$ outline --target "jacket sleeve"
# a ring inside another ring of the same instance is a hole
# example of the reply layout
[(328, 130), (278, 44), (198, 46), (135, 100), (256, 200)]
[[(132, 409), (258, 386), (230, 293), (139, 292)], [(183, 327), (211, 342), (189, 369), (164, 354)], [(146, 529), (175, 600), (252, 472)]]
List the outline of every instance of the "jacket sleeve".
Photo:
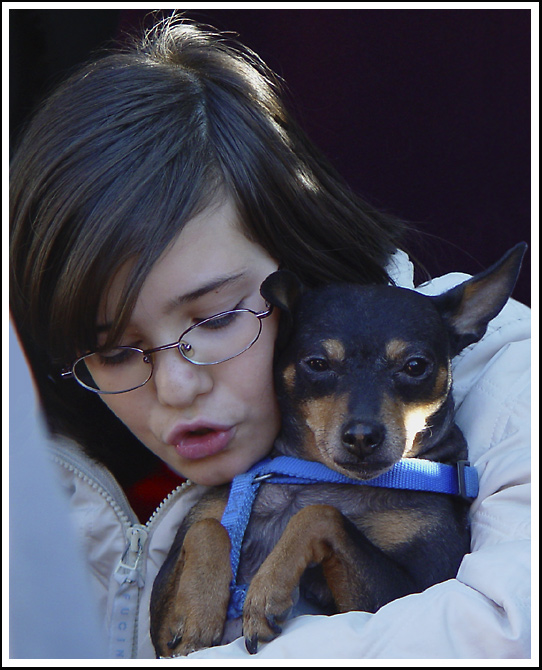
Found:
[[(9, 659), (103, 659), (107, 653), (106, 638), (101, 627), (100, 614), (80, 551), (63, 494), (59, 489), (54, 468), (47, 455), (51, 441), (43, 421), (34, 383), (14, 329), (10, 324), (9, 335), (10, 392), (9, 407), (9, 624)], [(26, 661), (35, 666), (35, 661)]]
[[(454, 361), (454, 396), (457, 408), (457, 421), (467, 438), (471, 463), (478, 469), (481, 492), (471, 508), (472, 534), (471, 553), (465, 556), (456, 578), (434, 586), (422, 593), (407, 596), (387, 604), (375, 614), (352, 612), (331, 616), (301, 616), (287, 623), (282, 634), (274, 641), (262, 647), (256, 658), (418, 658), (445, 659), (530, 658), (530, 313), (529, 309), (512, 300), (490, 325), (483, 339), (465, 350)], [(194, 658), (246, 658), (242, 637), (227, 646), (195, 652)], [(434, 282), (426, 292), (439, 293), (464, 277), (448, 277), (442, 283)]]

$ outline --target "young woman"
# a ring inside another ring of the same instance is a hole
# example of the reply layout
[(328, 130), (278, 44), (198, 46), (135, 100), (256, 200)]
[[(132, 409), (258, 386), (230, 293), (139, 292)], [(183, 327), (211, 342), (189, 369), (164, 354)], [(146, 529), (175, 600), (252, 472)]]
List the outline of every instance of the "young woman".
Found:
[[(84, 543), (114, 657), (152, 658), (147, 610), (153, 581), (183, 516), (205, 487), (229, 481), (268, 453), (281, 425), (272, 386), (272, 358), (279, 313), (270, 311), (258, 292), (261, 282), (280, 265), (295, 271), (308, 285), (344, 280), (371, 283), (393, 282), (413, 289), (411, 264), (400, 249), (403, 227), (399, 222), (381, 214), (354, 195), (303, 134), (283, 106), (276, 78), (255, 55), (204, 28), (172, 20), (161, 24), (134, 47), (101, 58), (74, 75), (46, 101), (30, 125), (14, 157), (11, 181), (11, 306), (13, 318), (30, 360), (51, 431), (60, 438), (54, 451)], [(527, 476), (528, 310), (512, 300), (481, 341), (457, 359), (455, 367), (459, 421), (470, 443), (471, 459), (481, 473), (481, 494), (473, 506), (473, 554), (466, 557), (457, 580), (391, 604), (375, 614), (353, 613), (339, 617), (300, 617), (260, 653), (265, 657), (507, 657), (528, 655), (527, 581), (522, 571), (526, 558), (521, 541), (527, 530)], [(125, 495), (158, 461), (189, 482), (182, 482), (149, 519), (137, 517)], [(228, 647), (199, 652), (200, 657), (243, 656), (239, 640)], [(421, 290), (438, 294), (461, 279), (451, 276), (434, 281)], [(236, 337), (218, 338), (221, 328), (234, 322)]]

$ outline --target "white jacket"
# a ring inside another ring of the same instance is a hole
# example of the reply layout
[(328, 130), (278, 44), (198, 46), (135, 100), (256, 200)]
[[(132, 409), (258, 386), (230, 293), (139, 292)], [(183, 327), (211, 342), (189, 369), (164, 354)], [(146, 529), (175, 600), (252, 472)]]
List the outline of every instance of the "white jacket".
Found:
[[(512, 299), (489, 327), (484, 339), (463, 351), (453, 362), (457, 422), (468, 440), (470, 461), (479, 470), (480, 494), (472, 506), (472, 551), (462, 562), (457, 578), (434, 586), (424, 592), (398, 599), (381, 608), (376, 614), (353, 612), (332, 616), (307, 615), (288, 621), (278, 639), (262, 647), (256, 658), (267, 659), (493, 659), (530, 658), (530, 310)], [(187, 484), (172, 493), (144, 526), (138, 522), (124, 494), (109, 472), (86, 459), (72, 444), (58, 443), (53, 449), (76, 521), (75, 525), (90, 566), (93, 584), (109, 640), (109, 658), (155, 658), (149, 635), (149, 602), (153, 581), (169, 549), (180, 521), (205, 489)], [(230, 644), (193, 653), (192, 659), (248, 659), (242, 638)], [(412, 268), (405, 254), (399, 252), (393, 257), (389, 272), (399, 285), (412, 288)], [(453, 274), (436, 279), (417, 290), (436, 295), (465, 279), (465, 275)]]

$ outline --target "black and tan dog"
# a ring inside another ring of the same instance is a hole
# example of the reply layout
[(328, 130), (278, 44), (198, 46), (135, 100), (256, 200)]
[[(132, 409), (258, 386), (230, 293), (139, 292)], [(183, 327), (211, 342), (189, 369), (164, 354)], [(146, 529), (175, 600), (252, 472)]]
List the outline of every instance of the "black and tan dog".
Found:
[[(262, 284), (262, 296), (283, 311), (277, 349), (276, 384), (284, 423), (274, 452), (317, 462), (355, 479), (369, 480), (389, 470), (402, 458), (420, 458), (452, 465), (467, 457), (467, 445), (455, 422), (451, 391), (451, 358), (484, 335), (488, 322), (498, 314), (511, 294), (526, 245), (518, 245), (488, 270), (441, 295), (432, 298), (410, 290), (387, 286), (333, 285), (305, 292), (291, 273), (278, 271)], [(462, 558), (469, 549), (468, 501), (446, 494), (339, 484), (263, 484), (259, 489), (245, 537), (239, 570), (239, 580), (250, 584), (243, 611), (242, 625), (248, 651), (255, 653), (259, 642), (277, 637), (299, 591), (327, 613), (360, 610), (374, 612), (392, 600), (456, 576)], [(158, 657), (180, 655), (222, 642), (232, 578), (229, 536), (220, 522), (228, 495), (228, 486), (211, 489), (182, 523), (169, 554), (155, 582), (151, 602), (151, 635)]]

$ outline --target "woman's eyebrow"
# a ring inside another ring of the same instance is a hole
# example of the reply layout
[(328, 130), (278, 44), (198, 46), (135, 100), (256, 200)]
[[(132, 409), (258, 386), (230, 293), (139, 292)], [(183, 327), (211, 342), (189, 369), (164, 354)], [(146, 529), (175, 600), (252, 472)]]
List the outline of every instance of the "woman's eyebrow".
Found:
[[(243, 271), (238, 273), (217, 278), (194, 290), (178, 296), (167, 303), (164, 309), (164, 315), (167, 315), (180, 306), (193, 302), (204, 296), (225, 286), (233, 284), (246, 277), (247, 272)], [(99, 334), (109, 331), (112, 326), (111, 322), (97, 325), (96, 332)]]
[(216, 278), (200, 287), (194, 290), (178, 296), (167, 303), (164, 310), (164, 315), (170, 313), (173, 309), (191, 302), (193, 302), (206, 295), (222, 288), (225, 286), (234, 284), (240, 280), (245, 278), (246, 272), (243, 271), (238, 273)]

